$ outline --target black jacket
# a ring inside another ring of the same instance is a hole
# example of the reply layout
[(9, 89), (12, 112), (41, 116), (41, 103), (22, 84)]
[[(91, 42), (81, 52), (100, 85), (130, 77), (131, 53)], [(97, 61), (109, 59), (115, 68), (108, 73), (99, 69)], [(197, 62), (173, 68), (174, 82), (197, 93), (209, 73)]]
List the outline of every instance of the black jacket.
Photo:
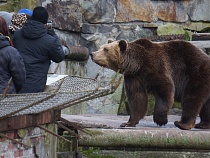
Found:
[(64, 53), (59, 40), (56, 35), (54, 36), (48, 34), (48, 30), (46, 29), (45, 25), (37, 21), (32, 20), (28, 20), (22, 28), (16, 31), (15, 32), (13, 36), (13, 40), (15, 48), (19, 51), (24, 61), (24, 62), (26, 69), (26, 81), (23, 87), (20, 92), (21, 93), (32, 93), (41, 92), (44, 90), (46, 83), (48, 71), (50, 64), (51, 60), (57, 63), (62, 61), (64, 58)]
[(7, 85), (10, 78), (12, 77), (12, 81), (7, 92), (8, 94), (15, 93), (19, 92), (23, 85), (25, 81), (25, 77), (26, 73), (25, 72), (25, 68), (22, 57), (21, 57), (19, 53), (14, 47), (10, 46), (10, 44), (8, 40), (5, 36), (1, 35), (0, 36), (0, 94), (4, 94), (3, 93)]

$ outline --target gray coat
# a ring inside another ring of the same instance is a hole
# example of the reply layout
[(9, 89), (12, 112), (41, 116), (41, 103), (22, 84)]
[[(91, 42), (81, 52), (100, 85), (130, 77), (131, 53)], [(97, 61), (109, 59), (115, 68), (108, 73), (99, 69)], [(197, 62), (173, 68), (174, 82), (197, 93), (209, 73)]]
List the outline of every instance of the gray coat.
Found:
[(9, 88), (7, 93), (18, 93), (22, 87), (25, 81), (25, 77), (26, 73), (25, 72), (25, 68), (22, 57), (21, 57), (19, 53), (14, 47), (10, 46), (10, 44), (8, 40), (5, 36), (1, 35), (0, 36), (0, 94), (4, 94), (3, 93), (7, 85), (10, 78), (12, 77), (12, 81)]

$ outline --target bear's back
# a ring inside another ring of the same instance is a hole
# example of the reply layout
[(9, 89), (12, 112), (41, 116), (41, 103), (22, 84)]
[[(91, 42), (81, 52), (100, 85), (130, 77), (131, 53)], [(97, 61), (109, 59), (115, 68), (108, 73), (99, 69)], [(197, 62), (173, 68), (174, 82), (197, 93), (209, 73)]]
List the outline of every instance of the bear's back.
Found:
[(188, 65), (188, 64), (191, 65), (197, 64), (196, 65), (201, 62), (210, 62), (210, 60), (209, 56), (200, 49), (195, 46), (189, 42), (180, 40), (175, 40), (171, 41), (159, 43), (161, 45), (162, 51), (163, 52), (167, 53), (167, 54), (171, 60), (178, 60), (179, 62), (183, 62)]
[(181, 40), (174, 40), (163, 42), (153, 42), (147, 39), (139, 39), (132, 42), (130, 43), (133, 44), (133, 43), (138, 45), (146, 50), (148, 50), (149, 53), (153, 53), (155, 55), (157, 52), (158, 54), (160, 53), (164, 55), (165, 56), (167, 56), (172, 59), (182, 60), (182, 61), (186, 59), (186, 60), (190, 60), (193, 61), (197, 60), (197, 62), (201, 61), (205, 60), (203, 61), (209, 60), (209, 59), (208, 55), (198, 48), (189, 42)]

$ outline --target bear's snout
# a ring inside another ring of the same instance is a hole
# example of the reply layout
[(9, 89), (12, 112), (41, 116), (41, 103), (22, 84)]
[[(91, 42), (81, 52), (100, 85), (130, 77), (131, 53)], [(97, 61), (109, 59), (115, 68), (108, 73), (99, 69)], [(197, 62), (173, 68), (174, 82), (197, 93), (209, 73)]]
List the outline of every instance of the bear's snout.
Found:
[(97, 60), (98, 57), (97, 52), (92, 52), (91, 51), (90, 56), (93, 61), (96, 60)]
[(90, 55), (90, 56), (93, 61), (94, 56), (94, 52), (91, 52)]

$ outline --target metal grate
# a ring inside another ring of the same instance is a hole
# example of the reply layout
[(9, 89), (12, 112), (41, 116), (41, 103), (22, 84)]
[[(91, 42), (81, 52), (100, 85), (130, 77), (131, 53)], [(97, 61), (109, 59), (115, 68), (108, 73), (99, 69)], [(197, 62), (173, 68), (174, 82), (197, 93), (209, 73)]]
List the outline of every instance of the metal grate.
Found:
[(115, 81), (116, 75), (109, 84), (105, 85), (100, 84), (97, 80), (89, 78), (85, 78), (74, 76), (68, 76), (52, 84), (52, 87), (55, 89), (54, 92), (32, 93), (22, 94), (9, 94), (5, 97), (2, 95), (0, 95), (0, 119), (7, 117), (12, 116), (28, 114), (34, 114), (54, 109), (63, 109), (72, 105), (88, 100), (107, 95), (113, 93), (119, 85), (121, 81), (122, 77)]

